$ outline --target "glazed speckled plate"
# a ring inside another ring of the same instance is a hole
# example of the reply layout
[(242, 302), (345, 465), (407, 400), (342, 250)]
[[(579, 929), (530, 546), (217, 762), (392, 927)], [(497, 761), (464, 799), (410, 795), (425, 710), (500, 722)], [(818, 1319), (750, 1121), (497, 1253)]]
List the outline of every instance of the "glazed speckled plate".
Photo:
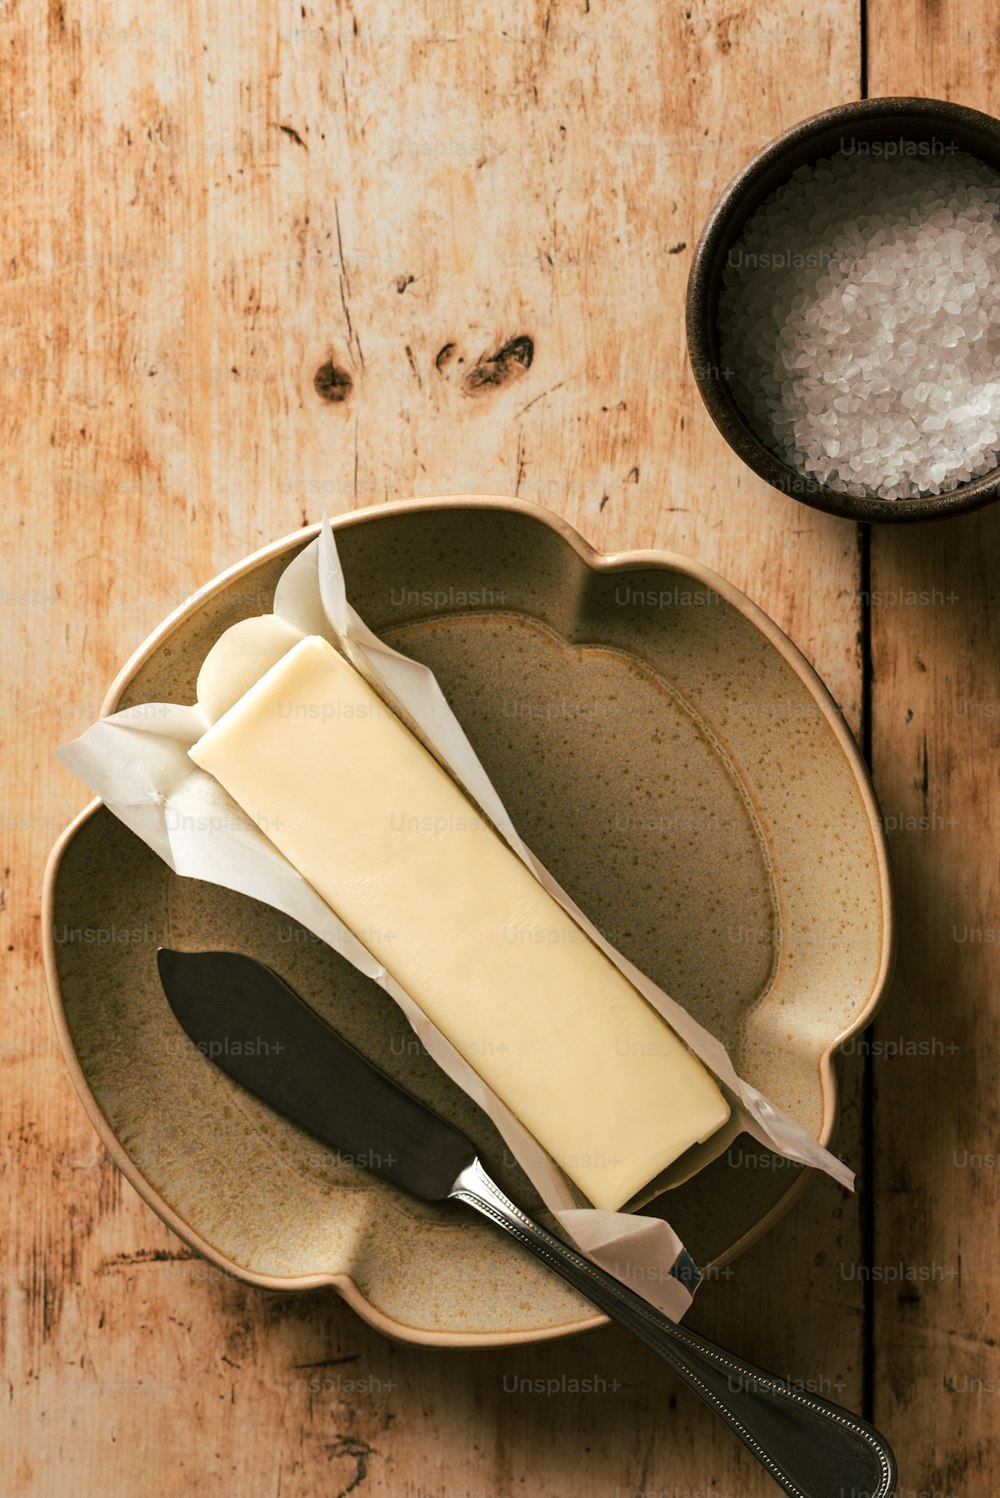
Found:
[[(832, 1052), (871, 1018), (886, 986), (891, 952), (891, 899), (886, 852), (869, 779), (840, 714), (810, 666), (777, 627), (733, 587), (695, 563), (657, 552), (603, 557), (548, 511), (516, 501), (467, 497), (406, 502), (348, 515), (334, 523), (351, 599), (367, 623), (395, 647), (432, 667), (526, 841), (611, 941), (727, 1043), (739, 1072), (827, 1144), (837, 1119)], [(232, 1274), (283, 1291), (332, 1284), (368, 1322), (397, 1337), (433, 1345), (482, 1345), (567, 1335), (605, 1320), (516, 1245), (455, 1203), (421, 1204), (317, 1143), (244, 1092), (185, 1040), (159, 988), (156, 947), (242, 950), (269, 963), (357, 1046), (473, 1137), (493, 1174), (529, 1212), (538, 1200), (483, 1113), (430, 1062), (386, 993), (286, 916), (233, 892), (175, 875), (96, 801), (69, 828), (51, 854), (45, 893), (46, 962), (55, 1020), (77, 1091), (111, 1155), (154, 1210), (189, 1244)], [(241, 618), (268, 611), (281, 570), (317, 533), (310, 527), (234, 566), (164, 622), (121, 671), (103, 711), (148, 701), (193, 701), (198, 665), (221, 631)], [(707, 1168), (645, 1209), (667, 1215), (701, 1265), (720, 1264), (748, 1247), (791, 1202), (806, 1173), (760, 1169), (761, 1151), (745, 1135)]]

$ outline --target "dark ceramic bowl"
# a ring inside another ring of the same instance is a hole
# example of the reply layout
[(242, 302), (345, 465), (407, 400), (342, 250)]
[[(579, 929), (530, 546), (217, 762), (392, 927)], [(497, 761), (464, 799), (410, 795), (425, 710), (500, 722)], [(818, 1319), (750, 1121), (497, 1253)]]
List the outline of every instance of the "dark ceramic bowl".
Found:
[(1000, 121), (977, 111), (934, 99), (900, 97), (858, 101), (839, 106), (802, 122), (769, 142), (733, 179), (710, 215), (696, 250), (688, 283), (686, 316), (688, 349), (699, 388), (712, 419), (735, 452), (761, 477), (777, 489), (822, 510), (860, 521), (906, 521), (939, 519), (974, 509), (1000, 498), (1000, 468), (949, 492), (925, 498), (891, 500), (872, 495), (859, 498), (829, 489), (787, 465), (755, 434), (731, 393), (719, 353), (717, 306), (726, 259), (754, 211), (799, 167), (856, 146), (905, 141), (935, 151), (963, 150), (1000, 170)]

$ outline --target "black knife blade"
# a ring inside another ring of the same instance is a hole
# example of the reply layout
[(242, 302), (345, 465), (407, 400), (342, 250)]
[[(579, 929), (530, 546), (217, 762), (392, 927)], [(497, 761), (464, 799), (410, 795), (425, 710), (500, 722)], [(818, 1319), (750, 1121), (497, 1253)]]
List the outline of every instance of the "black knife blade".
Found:
[(413, 1096), (349, 1044), (270, 968), (247, 955), (221, 951), (183, 952), (160, 947), (157, 957), (160, 979), (174, 1015), (192, 1042), (207, 1058), (260, 1099), (334, 1149), (418, 1197), (429, 1201), (446, 1199), (459, 1173), (477, 1157), (474, 1145), (464, 1135)]

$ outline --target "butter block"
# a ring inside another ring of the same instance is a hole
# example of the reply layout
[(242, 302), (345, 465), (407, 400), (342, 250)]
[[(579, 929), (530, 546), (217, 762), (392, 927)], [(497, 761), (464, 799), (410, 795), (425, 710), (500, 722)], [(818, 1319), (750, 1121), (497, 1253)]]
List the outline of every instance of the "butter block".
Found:
[(198, 704), (209, 723), (215, 722), (284, 654), (303, 638), (304, 634), (273, 613), (244, 619), (227, 629), (206, 656), (198, 675), (196, 693)]
[(710, 1137), (729, 1117), (729, 1107), (711, 1075), (654, 1009), (541, 885), (462, 791), (354, 668), (322, 638), (310, 635), (294, 645), (230, 707), (189, 751), (194, 762), (212, 774), (393, 976), (596, 1207), (616, 1210), (692, 1145)]

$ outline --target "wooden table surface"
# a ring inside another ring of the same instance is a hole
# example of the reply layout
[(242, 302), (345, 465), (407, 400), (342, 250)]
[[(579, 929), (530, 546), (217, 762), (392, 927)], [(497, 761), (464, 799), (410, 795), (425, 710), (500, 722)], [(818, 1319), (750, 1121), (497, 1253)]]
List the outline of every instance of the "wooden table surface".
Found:
[[(92, 720), (119, 664), (167, 612), (224, 566), (318, 515), (403, 497), (469, 491), (517, 494), (561, 512), (599, 548), (669, 547), (718, 569), (768, 611), (818, 668), (871, 759), (894, 855), (899, 915), (898, 979), (874, 1030), (840, 1062), (844, 1112), (837, 1146), (861, 1172), (856, 1197), (819, 1178), (767, 1238), (701, 1292), (689, 1322), (755, 1360), (872, 1416), (896, 1444), (905, 1498), (990, 1498), (1000, 1480), (998, 1321), (997, 894), (1000, 506), (944, 524), (860, 530), (773, 492), (740, 464), (708, 421), (684, 358), (683, 297), (692, 250), (710, 206), (739, 165), (779, 129), (859, 94), (925, 93), (996, 111), (1000, 5), (945, 0), (770, 0), (761, 7), (708, 0), (446, 3), (231, 4), (13, 0), (2, 12), (3, 461), (5, 710), (3, 1124), (1, 1498), (272, 1498), (355, 1493), (410, 1498), (754, 1498), (775, 1489), (658, 1361), (613, 1328), (567, 1342), (488, 1352), (435, 1352), (389, 1344), (328, 1293), (280, 1296), (247, 1287), (192, 1257), (111, 1168), (74, 1095), (50, 1025), (39, 948), (39, 887), (49, 845), (88, 797), (50, 752)], [(592, 1378), (588, 1395), (524, 1393), (521, 1379)]]

